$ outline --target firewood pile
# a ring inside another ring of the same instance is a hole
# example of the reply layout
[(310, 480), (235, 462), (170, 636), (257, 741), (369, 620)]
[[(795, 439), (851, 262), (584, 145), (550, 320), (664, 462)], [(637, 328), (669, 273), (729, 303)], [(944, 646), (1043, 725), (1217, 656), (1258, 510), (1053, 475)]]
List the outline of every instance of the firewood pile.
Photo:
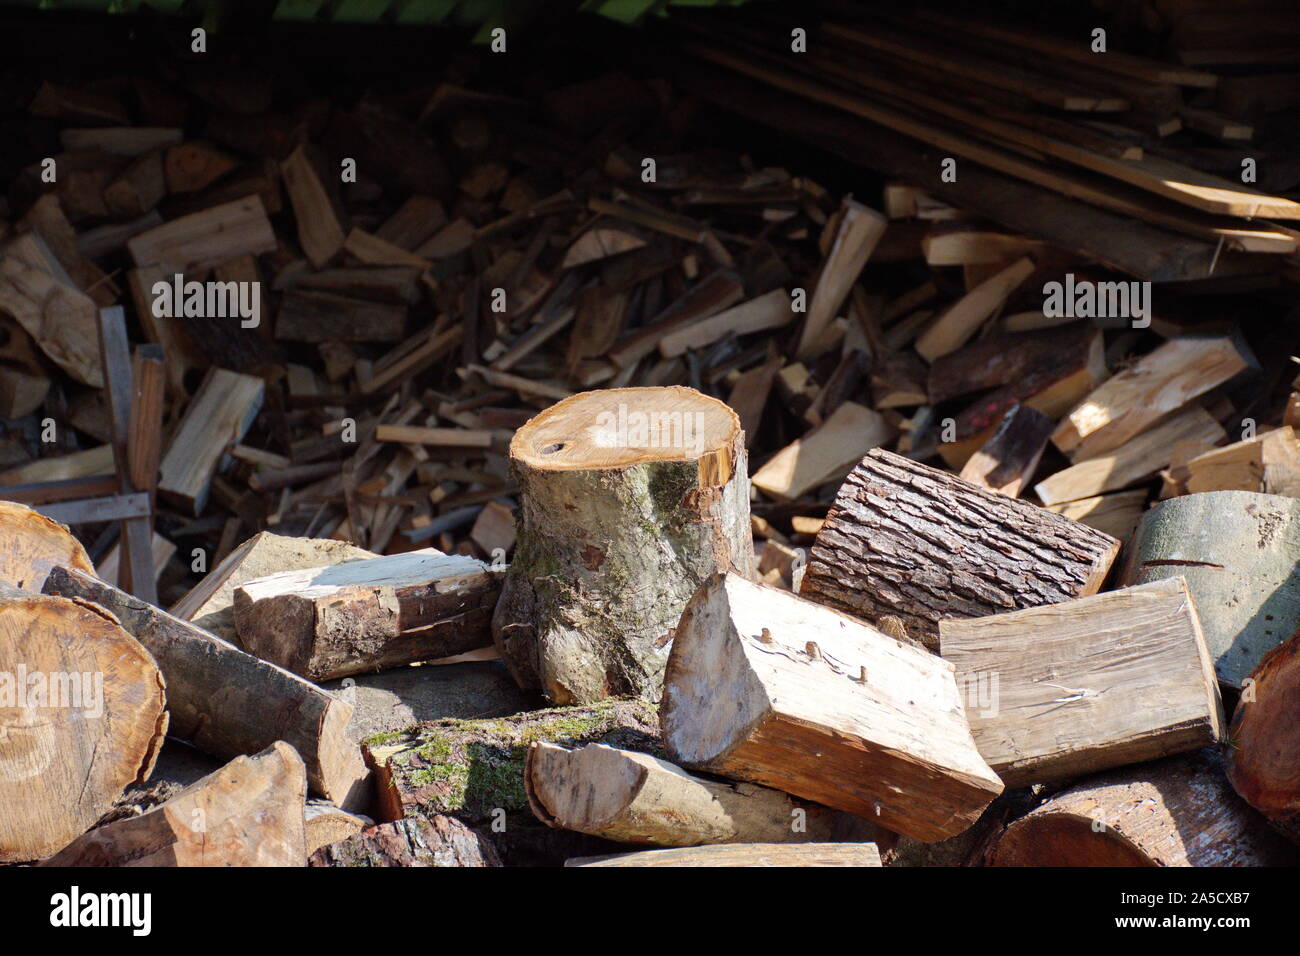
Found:
[[(678, 16), (611, 70), (556, 84), (491, 73), (486, 52), (419, 84), (374, 84), (354, 96), (215, 56), (170, 56), (98, 77), (6, 76), (0, 124), (21, 134), (0, 217), (0, 863), (103, 866), (892, 865), (1275, 865), (1296, 862), (1300, 592), (1300, 326), (1293, 308), (1300, 171), (1279, 134), (1296, 103), (1237, 68), (1230, 84), (1201, 53), (1179, 62), (1089, 51), (1087, 40), (1002, 31), (940, 16), (818, 22), (793, 54), (789, 15), (771, 9), (737, 21)], [(484, 678), (509, 686), (502, 702), (368, 713), (374, 689)], [(800, 166), (768, 160), (763, 138), (726, 150), (708, 128), (734, 113), (824, 149)], [(1258, 159), (1259, 180), (1239, 181), (1245, 155)]]

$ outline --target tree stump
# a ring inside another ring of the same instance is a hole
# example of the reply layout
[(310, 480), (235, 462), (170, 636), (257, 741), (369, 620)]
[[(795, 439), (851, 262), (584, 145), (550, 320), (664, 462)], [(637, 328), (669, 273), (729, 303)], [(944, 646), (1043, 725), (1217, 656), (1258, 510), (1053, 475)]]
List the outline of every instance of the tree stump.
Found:
[(1228, 765), (1228, 777), (1237, 793), (1268, 819), (1276, 827), (1294, 840), (1300, 841), (1300, 636), (1300, 632), (1285, 643), (1270, 651), (1252, 673), (1236, 709), (1229, 733), (1231, 747)]
[(1219, 681), (1237, 689), (1268, 651), (1300, 629), (1300, 574), (1295, 573), (1300, 547), (1300, 499), (1241, 491), (1217, 491), (1176, 497), (1153, 506), (1144, 516), (1125, 549), (1120, 574), (1123, 586), (1176, 576), (1184, 577), (1196, 603), (1204, 635)]
[(1223, 775), (1222, 761), (1216, 751), (1207, 749), (1094, 777), (1058, 795), (1008, 826), (990, 848), (988, 863), (999, 866), (1294, 866), (1299, 855), (1232, 791)]
[(105, 611), (83, 602), (4, 589), (0, 596), (0, 862), (39, 860), (61, 849), (107, 813), (126, 786), (149, 779), (167, 728), (163, 679), (151, 655)]
[(743, 435), (737, 415), (724, 404), (686, 387), (601, 390), (570, 397), (535, 417), (516, 432), (510, 447), (511, 469), (519, 485), (518, 545), (493, 620), (494, 641), (521, 687), (539, 687), (556, 704), (588, 703), (609, 696), (636, 695), (652, 699), (659, 695), (674, 625), (695, 589), (714, 572), (732, 570), (752, 578), (754, 563), (749, 517), (749, 483)]

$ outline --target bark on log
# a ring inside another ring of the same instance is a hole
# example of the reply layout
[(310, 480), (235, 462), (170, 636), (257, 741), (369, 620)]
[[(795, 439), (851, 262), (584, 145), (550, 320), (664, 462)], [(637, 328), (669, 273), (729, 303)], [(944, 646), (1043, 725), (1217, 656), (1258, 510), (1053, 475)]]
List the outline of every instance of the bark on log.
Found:
[(989, 849), (988, 864), (998, 866), (1295, 866), (1298, 854), (1231, 790), (1223, 774), (1222, 761), (1214, 750), (1204, 750), (1091, 778), (1054, 798), (1012, 823)]
[(546, 742), (534, 742), (528, 752), (524, 780), (529, 803), (538, 818), (549, 826), (587, 833), (618, 842), (674, 847), (722, 843), (780, 843), (835, 842), (838, 834), (850, 835), (855, 818), (796, 800), (782, 792), (745, 783), (718, 782), (689, 774), (672, 764), (648, 754), (621, 750), (597, 743), (571, 751)]
[(439, 815), (429, 819), (418, 817), (372, 826), (340, 842), (320, 848), (311, 855), (310, 865), (316, 867), (334, 866), (355, 867), (495, 867), (502, 865), (490, 842), (454, 817)]
[(168, 725), (163, 678), (150, 654), (104, 610), (82, 602), (33, 594), (0, 587), (0, 862), (37, 860), (58, 851), (96, 822), (130, 784), (146, 782), (152, 771)]
[(159, 806), (143, 814), (113, 822), (89, 832), (44, 863), (48, 866), (95, 867), (143, 866), (154, 867), (282, 867), (307, 865), (303, 809), (307, 787), (304, 763), (292, 747), (281, 741), (253, 756), (240, 756)]
[(251, 580), (279, 572), (339, 564), (348, 561), (377, 557), (375, 553), (364, 550), (346, 542), (329, 539), (287, 537), (264, 531), (248, 539), (229, 554), (193, 589), (170, 609), (171, 613), (182, 620), (188, 621), (238, 646), (234, 620), (233, 596), (235, 588)]
[(1300, 548), (1300, 499), (1238, 491), (1221, 491), (1182, 496), (1159, 503), (1146, 513), (1127, 545), (1120, 572), (1121, 584), (1128, 585), (1182, 575), (1196, 601), (1202, 627), (1220, 681), (1236, 689), (1269, 651), (1300, 629), (1300, 577), (1295, 570)]
[(94, 568), (84, 548), (65, 526), (22, 504), (0, 500), (0, 539), (6, 543), (0, 551), (0, 583), (39, 593), (51, 568), (62, 565), (93, 573)]
[(1118, 540), (1070, 519), (975, 486), (952, 475), (879, 449), (870, 452), (847, 478), (813, 546), (799, 593), (805, 597), (873, 623), (889, 615), (900, 620), (909, 638), (937, 650), (939, 619), (946, 617), (973, 617), (1050, 604), (1095, 593), (1101, 586), (1120, 547)]
[(463, 555), (448, 555), (431, 549), (282, 573), (246, 582), (234, 591), (235, 623), (241, 646), (253, 654), (317, 682), (451, 656), (492, 645), (490, 617), (500, 591), (502, 575), (479, 560)]
[(354, 708), (299, 677), (257, 658), (200, 629), (80, 571), (56, 567), (46, 582), (46, 592), (77, 598), (105, 607), (154, 655), (168, 683), (168, 707), (172, 719), (171, 734), (223, 759), (261, 751), (277, 740), (287, 741), (303, 757), (313, 791), (347, 809), (365, 809), (370, 799), (368, 776), (357, 746), (349, 740), (346, 730)]
[(608, 856), (575, 858), (566, 862), (566, 867), (868, 867), (881, 867), (879, 852), (873, 843), (835, 844), (738, 844), (654, 850)]
[(493, 637), (520, 686), (539, 687), (556, 704), (584, 703), (615, 695), (659, 696), (672, 628), (694, 590), (712, 573), (733, 569), (746, 576), (754, 576), (746, 451), (738, 418), (726, 405), (685, 387), (602, 390), (580, 394), (552, 406), (516, 432), (510, 447), (511, 469), (521, 488), (518, 544), (493, 621)]
[(1267, 653), (1251, 675), (1235, 712), (1229, 735), (1232, 746), (1228, 763), (1228, 777), (1237, 793), (1281, 831), (1300, 843), (1300, 637), (1299, 633)]
[(975, 743), (983, 757), (1009, 787), (1055, 781), (1208, 746), (1218, 740), (1224, 723), (1217, 684), (1190, 593), (1181, 577), (1053, 605), (975, 619), (950, 619), (940, 622), (942, 656), (955, 665)]
[(977, 752), (965, 715), (951, 664), (834, 611), (732, 575), (718, 575), (702, 586), (683, 613), (666, 673), (660, 722), (669, 756), (684, 765), (772, 787), (867, 818), (897, 832), (930, 842), (964, 831), (1004, 787)]

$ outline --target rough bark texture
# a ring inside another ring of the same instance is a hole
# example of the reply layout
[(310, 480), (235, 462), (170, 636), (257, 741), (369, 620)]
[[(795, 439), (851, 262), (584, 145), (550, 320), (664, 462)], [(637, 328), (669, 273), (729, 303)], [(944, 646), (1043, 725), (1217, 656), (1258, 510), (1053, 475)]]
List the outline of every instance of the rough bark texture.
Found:
[(200, 629), (82, 572), (56, 567), (45, 584), (48, 592), (91, 601), (110, 610), (154, 656), (168, 682), (168, 706), (172, 719), (171, 734), (223, 759), (260, 751), (278, 740), (285, 740), (303, 756), (313, 791), (348, 809), (365, 809), (370, 798), (368, 775), (357, 746), (348, 739), (346, 729), (354, 708), (299, 677), (257, 658)]
[(108, 612), (80, 601), (32, 594), (0, 587), (0, 862), (37, 860), (61, 849), (109, 811), (127, 786), (148, 780), (168, 726), (163, 678), (151, 655)]
[(927, 841), (943, 840), (967, 828), (1004, 787), (977, 752), (963, 709), (952, 664), (829, 609), (733, 575), (719, 576), (703, 585), (683, 614), (667, 670), (660, 717), (664, 741), (672, 759), (684, 765), (768, 786), (869, 819), (899, 833)]
[(1286, 866), (1297, 863), (1297, 852), (1231, 790), (1224, 778), (1222, 760), (1214, 750), (1204, 750), (1091, 778), (1062, 793), (1010, 825), (990, 848), (988, 863), (997, 866)]
[(80, 542), (62, 525), (24, 505), (0, 500), (0, 540), (5, 544), (0, 550), (0, 582), (33, 592), (39, 592), (51, 568), (62, 565), (93, 573), (94, 567)]
[(307, 863), (303, 813), (307, 781), (303, 762), (293, 748), (280, 741), (254, 756), (241, 756), (149, 812), (110, 823), (89, 832), (45, 863), (50, 866), (140, 866), (161, 867), (302, 866)]
[(1300, 575), (1295, 572), (1300, 549), (1300, 499), (1240, 491), (1220, 491), (1187, 495), (1161, 502), (1146, 513), (1126, 548), (1121, 571), (1121, 584), (1136, 584), (1173, 576), (1184, 576), (1197, 605), (1204, 634), (1220, 681), (1237, 689), (1268, 651), (1300, 629)]
[(549, 826), (587, 833), (618, 842), (673, 847), (723, 843), (835, 842), (838, 832), (846, 834), (839, 839), (861, 839), (871, 824), (816, 805), (802, 803), (779, 791), (750, 784), (716, 781), (689, 774), (672, 764), (647, 754), (620, 750), (599, 743), (572, 750), (539, 741), (530, 746), (524, 775), (528, 799), (537, 817)]
[(738, 844), (655, 850), (599, 857), (574, 858), (566, 862), (567, 867), (875, 867), (881, 866), (880, 855), (874, 843), (842, 843), (838, 844)]
[(309, 865), (316, 867), (336, 866), (349, 867), (495, 867), (502, 865), (490, 842), (454, 817), (438, 815), (431, 818), (410, 818), (369, 827), (351, 837), (316, 850), (310, 857)]
[(1053, 605), (975, 619), (951, 619), (940, 622), (942, 657), (955, 665), (971, 727), (979, 751), (1009, 787), (1061, 780), (1215, 744), (1222, 730), (1223, 718), (1217, 683), (1185, 581), (1175, 578)]
[(887, 615), (899, 619), (910, 639), (937, 650), (939, 619), (946, 617), (973, 617), (1051, 604), (1097, 592), (1120, 546), (1117, 540), (1070, 519), (975, 486), (952, 475), (882, 450), (873, 450), (848, 476), (812, 548), (800, 592), (804, 597), (875, 623)]
[(1252, 673), (1236, 709), (1229, 735), (1231, 746), (1228, 765), (1229, 780), (1238, 793), (1276, 827), (1292, 839), (1300, 842), (1300, 636), (1299, 632), (1285, 643), (1270, 651)]
[(551, 829), (541, 824), (531, 812), (524, 787), (524, 769), (528, 747), (537, 740), (570, 746), (596, 742), (662, 756), (654, 707), (641, 699), (603, 701), (589, 706), (532, 711), (501, 719), (466, 720), (446, 719), (418, 724), (405, 732), (378, 734), (363, 744), (377, 779), (376, 819), (386, 823), (406, 817), (450, 815), (471, 826), (491, 841), (506, 864), (559, 864), (569, 857), (586, 853), (613, 852), (617, 845), (590, 836)]
[[(518, 544), (493, 621), (493, 639), (522, 687), (539, 687), (556, 704), (575, 704), (621, 695), (659, 696), (672, 630), (687, 600), (708, 574), (733, 568), (746, 576), (754, 575), (746, 452), (738, 419), (726, 405), (686, 388), (640, 388), (583, 393), (553, 406), (517, 431), (511, 445), (511, 467), (520, 489)], [(635, 433), (636, 414), (690, 421), (700, 447), (675, 447), (671, 438)]]

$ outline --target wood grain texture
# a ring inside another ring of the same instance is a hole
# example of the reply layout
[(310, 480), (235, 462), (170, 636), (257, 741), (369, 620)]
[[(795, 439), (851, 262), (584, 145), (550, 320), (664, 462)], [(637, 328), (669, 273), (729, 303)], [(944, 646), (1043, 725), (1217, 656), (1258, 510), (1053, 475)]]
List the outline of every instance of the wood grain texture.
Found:
[(1229, 735), (1232, 745), (1228, 758), (1228, 777), (1237, 793), (1293, 841), (1300, 842), (1300, 637), (1300, 633), (1267, 653), (1249, 677), (1235, 711)]
[(877, 867), (881, 865), (877, 845), (870, 843), (853, 844), (739, 844), (656, 850), (610, 856), (574, 858), (567, 861), (565, 867)]
[(22, 504), (0, 500), (0, 538), (6, 545), (0, 552), (0, 582), (28, 591), (39, 592), (52, 568), (61, 565), (92, 573), (95, 569), (81, 543), (62, 525)]
[(948, 619), (940, 622), (941, 652), (955, 666), (977, 748), (1009, 788), (1059, 780), (1207, 746), (1218, 741), (1224, 724), (1218, 689), (1193, 602), (1181, 577), (1051, 605), (974, 619)]
[(878, 822), (887, 828), (928, 842), (964, 831), (1003, 788), (976, 750), (962, 707), (952, 665), (844, 615), (734, 575), (719, 575), (704, 583), (682, 614), (666, 674), (660, 717), (668, 756), (685, 766), (771, 787)]
[(1049, 604), (1095, 593), (1101, 586), (1120, 547), (1117, 540), (1064, 517), (978, 487), (952, 475), (879, 449), (870, 452), (846, 479), (813, 546), (800, 592), (805, 597), (873, 623), (888, 615), (898, 619), (910, 639), (935, 648), (938, 640), (938, 621), (945, 617), (974, 617)]

